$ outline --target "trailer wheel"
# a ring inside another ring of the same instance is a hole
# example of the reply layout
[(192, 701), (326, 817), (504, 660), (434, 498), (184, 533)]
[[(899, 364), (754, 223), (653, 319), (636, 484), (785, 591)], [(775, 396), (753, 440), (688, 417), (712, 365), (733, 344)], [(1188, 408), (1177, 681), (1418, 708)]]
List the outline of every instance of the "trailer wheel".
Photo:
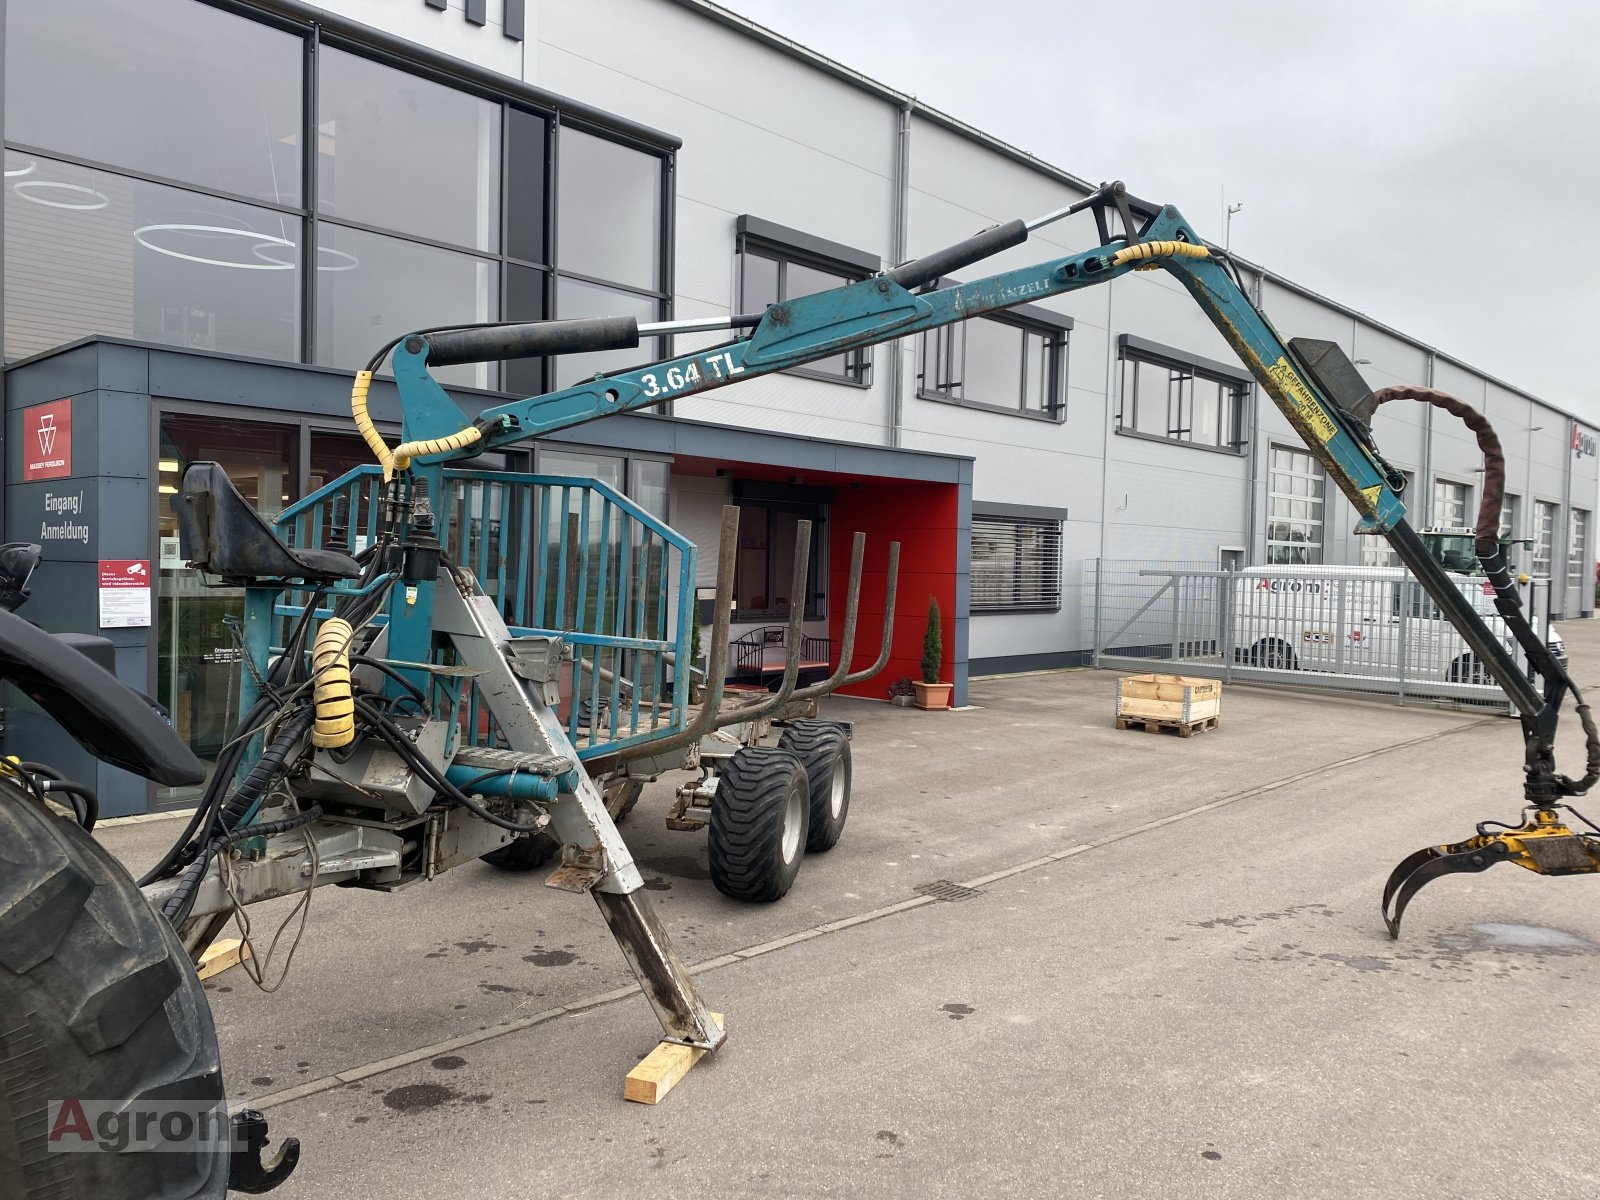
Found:
[(808, 833), (810, 793), (806, 772), (799, 758), (785, 749), (746, 746), (723, 764), (713, 802), (708, 838), (708, 854), (711, 879), (718, 890), (731, 898), (759, 902), (776, 901), (788, 892), (799, 869)]
[(519, 836), (511, 842), (480, 856), (481, 861), (500, 869), (514, 871), (527, 871), (536, 869), (547, 863), (558, 853), (560, 846), (553, 838), (543, 832), (535, 834)]
[(147, 1103), (158, 1114), (176, 1107), (228, 1125), (215, 1031), (203, 988), (170, 925), (151, 908), (122, 867), (79, 826), (54, 815), (9, 781), (0, 782), (0, 1196), (22, 1200), (156, 1200), (224, 1197), (230, 1169), (226, 1136), (184, 1151), (60, 1153), (62, 1142), (82, 1143), (75, 1112), (65, 1105), (56, 1115), (57, 1144), (50, 1145), (50, 1101), (82, 1100), (89, 1129), (94, 1130), (94, 1102)]
[(778, 748), (793, 752), (805, 766), (809, 787), (809, 830), (805, 847), (809, 853), (830, 850), (839, 841), (848, 816), (852, 779), (851, 742), (836, 724), (824, 720), (805, 719), (790, 723), (783, 732)]
[(1293, 648), (1280, 639), (1263, 639), (1256, 643), (1251, 652), (1251, 661), (1254, 665), (1269, 669), (1282, 670), (1297, 670), (1297, 659)]

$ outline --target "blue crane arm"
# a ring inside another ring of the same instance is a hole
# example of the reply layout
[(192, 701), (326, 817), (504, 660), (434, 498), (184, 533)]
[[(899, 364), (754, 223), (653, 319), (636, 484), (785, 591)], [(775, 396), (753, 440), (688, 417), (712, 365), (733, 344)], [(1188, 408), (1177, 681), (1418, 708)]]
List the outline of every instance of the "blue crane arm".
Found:
[[(882, 342), (1104, 283), (1136, 269), (1158, 267), (1174, 275), (1190, 292), (1361, 514), (1363, 532), (1387, 532), (1406, 512), (1394, 485), (1399, 480), (1373, 449), (1364, 425), (1335, 404), (1297, 364), (1288, 347), (1215, 258), (1180, 255), (1128, 256), (1128, 246), (1158, 247), (1169, 241), (1202, 248), (1201, 238), (1173, 207), (1156, 209), (1138, 233), (1138, 241), (1114, 240), (1089, 251), (922, 293), (909, 291), (887, 274), (769, 306), (750, 336), (646, 366), (602, 376), (552, 392), (484, 409), (477, 422), (478, 444), (418, 457), (424, 462), (457, 458), (560, 430), (615, 413), (635, 411)], [(430, 345), (425, 337), (413, 337), (397, 348), (393, 357), (408, 444), (446, 438), (460, 429), (460, 411), (427, 371)]]

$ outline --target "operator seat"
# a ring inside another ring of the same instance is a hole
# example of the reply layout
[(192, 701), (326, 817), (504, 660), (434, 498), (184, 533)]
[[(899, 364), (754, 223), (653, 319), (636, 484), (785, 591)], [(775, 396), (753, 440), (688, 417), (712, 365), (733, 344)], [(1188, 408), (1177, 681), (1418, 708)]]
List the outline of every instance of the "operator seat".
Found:
[(310, 584), (327, 584), (361, 575), (361, 565), (351, 556), (333, 550), (289, 547), (276, 535), (263, 517), (244, 499), (219, 463), (194, 461), (185, 472), (181, 487), (170, 503), (179, 523), (180, 551), (190, 565), (233, 582), (260, 579), (298, 579)]

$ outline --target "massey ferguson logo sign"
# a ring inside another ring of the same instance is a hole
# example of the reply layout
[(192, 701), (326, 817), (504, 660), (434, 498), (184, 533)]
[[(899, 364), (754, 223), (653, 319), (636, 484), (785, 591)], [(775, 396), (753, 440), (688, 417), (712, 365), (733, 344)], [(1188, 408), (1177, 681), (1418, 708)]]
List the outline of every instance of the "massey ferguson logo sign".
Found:
[(71, 400), (63, 399), (23, 409), (22, 413), (23, 423), (22, 444), (24, 481), (46, 480), (66, 477), (72, 474)]
[(1577, 458), (1596, 456), (1597, 445), (1595, 435), (1584, 431), (1578, 424), (1574, 423), (1572, 427), (1572, 451)]

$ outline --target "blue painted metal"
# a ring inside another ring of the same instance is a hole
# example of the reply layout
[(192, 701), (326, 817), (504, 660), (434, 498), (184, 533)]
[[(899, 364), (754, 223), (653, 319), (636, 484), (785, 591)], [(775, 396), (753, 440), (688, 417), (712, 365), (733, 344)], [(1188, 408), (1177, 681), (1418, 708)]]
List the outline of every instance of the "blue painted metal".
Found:
[[(1135, 262), (1112, 265), (1121, 241), (1078, 254), (915, 295), (882, 276), (771, 306), (749, 338), (487, 409), (480, 416), (486, 446), (510, 444), (617, 412), (637, 410), (862, 347), (1044, 298), (1102, 284), (1138, 268)], [(1352, 421), (1295, 367), (1286, 344), (1244, 296), (1220, 264), (1210, 259), (1166, 258), (1154, 262), (1183, 283), (1343, 489), (1363, 518), (1362, 530), (1382, 532), (1393, 527), (1405, 514), (1404, 504), (1389, 484), (1385, 467)], [(460, 429), (459, 412), (447, 413), (437, 404), (438, 387), (417, 363), (425, 352), (396, 355), (396, 374), (410, 436), (440, 437)], [(1140, 241), (1181, 240), (1200, 245), (1202, 239), (1170, 205), (1150, 219), (1140, 233)]]
[[(452, 764), (445, 773), (449, 782), (474, 794), (489, 796), (511, 796), (518, 799), (548, 801), (555, 799), (566, 776), (555, 779), (528, 773), (487, 776), (481, 768)], [(569, 789), (575, 785), (575, 780), (565, 785)]]
[[(687, 720), (689, 673), (667, 670), (666, 655), (687, 663), (696, 565), (694, 545), (630, 499), (598, 481), (558, 476), (423, 466), (443, 554), (471, 571), (499, 609), (512, 636), (561, 636), (574, 650), (574, 661), (562, 669), (563, 724), (580, 760), (677, 733)], [(374, 464), (350, 471), (284, 511), (276, 521), (287, 543), (297, 546), (323, 546), (335, 497), (345, 498), (353, 528), (376, 537), (383, 486), (381, 469)], [(432, 586), (419, 585), (415, 603), (407, 603), (404, 584), (396, 583), (390, 598), (388, 658), (416, 662), (432, 661)], [(463, 738), (467, 744), (497, 744), (497, 731), (470, 682), (458, 700)], [(275, 644), (283, 645), (288, 620), (300, 616), (306, 596), (299, 607), (290, 598), (276, 606)], [(611, 675), (583, 669), (585, 659)]]

